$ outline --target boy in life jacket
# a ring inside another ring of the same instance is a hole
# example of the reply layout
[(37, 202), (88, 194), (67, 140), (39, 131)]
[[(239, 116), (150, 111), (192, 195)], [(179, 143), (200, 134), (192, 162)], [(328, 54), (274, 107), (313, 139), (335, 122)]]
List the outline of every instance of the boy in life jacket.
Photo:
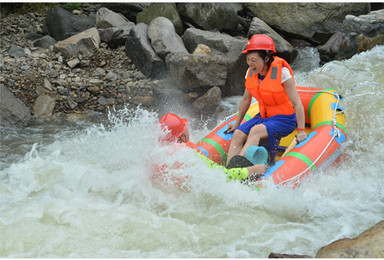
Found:
[(227, 179), (230, 180), (236, 179), (242, 181), (252, 177), (253, 178), (257, 178), (261, 176), (265, 171), (267, 166), (262, 164), (249, 166), (249, 167), (236, 168), (228, 169), (221, 165), (220, 165), (209, 159), (201, 153), (195, 144), (190, 141), (189, 131), (187, 127), (188, 125), (188, 120), (181, 118), (176, 115), (171, 113), (166, 113), (159, 121), (163, 128), (169, 131), (165, 138), (161, 140), (164, 143), (172, 143), (176, 142), (196, 150), (196, 154), (205, 161), (210, 168), (219, 168), (223, 170), (225, 174), (227, 174)]
[[(273, 164), (277, 152), (277, 148), (281, 138), (288, 135), (293, 132), (296, 126), (298, 131), (296, 138), (298, 142), (304, 141), (307, 136), (305, 132), (305, 120), (304, 109), (295, 86), (292, 70), (289, 64), (284, 60), (278, 57), (273, 57), (272, 54), (276, 53), (274, 41), (268, 36), (261, 34), (251, 36), (245, 50), (241, 52), (246, 54), (247, 63), (249, 67), (246, 74), (245, 90), (240, 105), (238, 117), (236, 123), (228, 125), (228, 133), (234, 132), (228, 152), (228, 163), (236, 155), (244, 156), (248, 148), (254, 146), (258, 146), (261, 139), (265, 137), (269, 139), (270, 164)], [(241, 125), (240, 124), (251, 104), (252, 96), (258, 101), (260, 112), (252, 119)]]

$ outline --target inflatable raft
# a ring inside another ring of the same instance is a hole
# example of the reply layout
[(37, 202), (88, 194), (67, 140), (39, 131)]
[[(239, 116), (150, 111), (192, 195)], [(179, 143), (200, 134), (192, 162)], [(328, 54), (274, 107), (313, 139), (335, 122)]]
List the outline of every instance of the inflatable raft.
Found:
[[(295, 186), (306, 176), (318, 169), (324, 169), (333, 164), (341, 154), (341, 146), (346, 140), (347, 134), (345, 126), (345, 116), (340, 104), (342, 97), (338, 91), (333, 89), (312, 88), (306, 87), (296, 87), (304, 107), (305, 113), (306, 132), (308, 136), (305, 141), (296, 144), (296, 130), (289, 135), (281, 139), (275, 160), (263, 176), (256, 180), (256, 182), (270, 177), (276, 185), (281, 185), (290, 184)], [(206, 156), (217, 163), (224, 165), (226, 164), (228, 150), (233, 133), (227, 134), (225, 132), (228, 124), (236, 122), (238, 114), (235, 114), (226, 119), (209, 134), (196, 144), (200, 151)], [(257, 103), (251, 106), (242, 122), (243, 123), (254, 117), (260, 111)], [(290, 150), (284, 153), (288, 146)]]

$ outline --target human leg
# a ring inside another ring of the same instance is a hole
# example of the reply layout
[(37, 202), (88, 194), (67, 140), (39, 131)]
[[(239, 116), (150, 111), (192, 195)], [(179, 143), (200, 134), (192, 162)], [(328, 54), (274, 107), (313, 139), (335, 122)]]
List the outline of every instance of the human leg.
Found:
[(247, 139), (245, 144), (243, 146), (239, 152), (240, 155), (244, 156), (246, 151), (249, 147), (253, 145), (258, 146), (260, 141), (260, 139), (268, 137), (268, 134), (266, 126), (263, 124), (258, 124), (254, 126), (253, 126), (250, 131)]
[(227, 157), (227, 165), (233, 156), (238, 155), (241, 150), (243, 147), (244, 143), (246, 140), (248, 135), (242, 131), (237, 129), (236, 129), (231, 140)]

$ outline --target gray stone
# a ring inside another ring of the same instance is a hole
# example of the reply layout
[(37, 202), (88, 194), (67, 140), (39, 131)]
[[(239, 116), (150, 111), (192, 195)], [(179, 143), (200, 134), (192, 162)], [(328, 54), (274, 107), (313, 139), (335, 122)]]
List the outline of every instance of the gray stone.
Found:
[(31, 119), (31, 114), (30, 110), (21, 100), (17, 98), (6, 88), (0, 83), (0, 125), (7, 127), (23, 127), (27, 126)]
[(96, 23), (95, 20), (95, 16), (84, 17), (72, 14), (64, 9), (58, 7), (54, 7), (47, 13), (46, 22), (46, 27), (49, 35), (53, 37), (55, 40), (60, 41), (79, 33), (90, 28), (95, 27)]
[(70, 37), (62, 41), (57, 42), (54, 46), (54, 51), (62, 53), (64, 57), (68, 59), (76, 56), (80, 54), (87, 56), (98, 50), (100, 42), (100, 37), (97, 29), (94, 27), (80, 33)]
[(192, 106), (196, 112), (207, 116), (213, 116), (220, 104), (221, 100), (221, 95), (222, 93), (219, 87), (215, 86), (209, 90), (203, 96), (196, 99), (192, 104)]
[(49, 80), (45, 78), (44, 81), (44, 87), (49, 90), (52, 90), (52, 86)]
[(55, 99), (47, 95), (40, 95), (42, 96), (38, 96), (35, 101), (33, 107), (33, 112), (34, 114), (42, 117), (47, 116), (52, 116), (53, 114), (54, 109), (56, 102), (55, 104)]
[(180, 53), (172, 53), (167, 56), (166, 62), (173, 80), (179, 88), (183, 89), (184, 92), (196, 91), (200, 93), (205, 93), (206, 91), (214, 86), (223, 87), (225, 84), (227, 76), (227, 63), (223, 58), (216, 56), (205, 56)]
[(67, 99), (67, 103), (71, 109), (73, 109), (77, 107), (78, 105), (78, 103), (74, 101), (71, 97), (68, 96)]
[(148, 36), (151, 41), (151, 44), (156, 53), (164, 60), (168, 54), (180, 52), (184, 53), (188, 53), (180, 36), (176, 33), (175, 28), (171, 21), (164, 17), (158, 17), (153, 19), (148, 28)]
[(47, 35), (43, 37), (34, 41), (32, 46), (44, 48), (46, 49), (55, 44), (56, 42), (56, 40), (50, 36), (48, 35)]
[(135, 65), (142, 73), (148, 77), (155, 78), (161, 78), (165, 76), (167, 71), (165, 63), (163, 61), (156, 53), (153, 49), (147, 35), (148, 25), (143, 23), (139, 23), (131, 29), (129, 36), (127, 38), (125, 45), (125, 51), (127, 55)]
[(56, 78), (58, 75), (57, 71), (53, 69), (47, 69), (49, 70), (45, 70), (45, 75), (48, 76), (52, 78)]
[(229, 32), (229, 33), (237, 31), (240, 20), (238, 16), (236, 11), (231, 3), (179, 3), (177, 6), (180, 15), (183, 21), (190, 23), (196, 27), (205, 30), (217, 30), (221, 32)]
[(97, 76), (102, 76), (106, 74), (106, 71), (102, 68), (96, 68), (96, 69), (93, 74)]
[(25, 57), (26, 55), (25, 50), (22, 48), (13, 44), (7, 49), (7, 52), (11, 57), (16, 58)]
[(124, 44), (130, 32), (130, 30), (136, 25), (132, 22), (128, 22), (118, 27), (112, 27), (105, 29), (100, 29), (98, 30), (100, 35), (101, 41), (105, 42), (114, 47), (121, 45), (125, 45)]
[(123, 25), (128, 22), (130, 21), (122, 15), (118, 13), (116, 13), (104, 7), (102, 7), (97, 11), (96, 16), (96, 27), (100, 29), (104, 29), (112, 27), (118, 27)]
[(137, 15), (137, 23), (141, 22), (146, 24), (149, 25), (153, 19), (158, 17), (161, 16), (166, 18), (170, 20), (174, 26), (177, 33), (181, 36), (184, 31), (184, 26), (176, 7), (176, 3), (151, 3), (150, 5)]
[(246, 14), (251, 17), (256, 17), (262, 20), (270, 26), (279, 30), (304, 37), (323, 44), (335, 33), (343, 30), (343, 21), (346, 15), (351, 14), (356, 15), (369, 13), (370, 5), (369, 3), (315, 3), (293, 3), (248, 3), (244, 4), (244, 9)]
[(128, 20), (138, 23), (136, 19), (137, 15), (150, 5), (150, 3), (133, 3), (125, 2), (115, 3), (109, 2), (111, 3), (101, 3), (101, 6), (109, 9), (115, 12), (121, 13), (124, 17), (128, 18)]
[(227, 70), (227, 78), (225, 86), (222, 90), (223, 94), (227, 96), (236, 95), (242, 95), (244, 91), (245, 75), (248, 66), (246, 63), (245, 55), (240, 52), (245, 49), (248, 39), (240, 39), (224, 34), (217, 32), (211, 32), (193, 28), (188, 28), (185, 32), (182, 38), (186, 47), (189, 52), (193, 52), (198, 44), (203, 44), (208, 46), (211, 50), (211, 56), (218, 56), (224, 59), (228, 65)]
[(98, 99), (98, 103), (104, 106), (108, 105), (110, 103), (103, 97), (101, 97)]
[(108, 72), (106, 76), (106, 79), (110, 81), (115, 81), (119, 79), (119, 76), (116, 74), (112, 72)]
[(80, 64), (80, 60), (78, 58), (74, 58), (74, 59), (69, 60), (67, 63), (70, 68), (74, 68), (75, 67), (79, 64)]

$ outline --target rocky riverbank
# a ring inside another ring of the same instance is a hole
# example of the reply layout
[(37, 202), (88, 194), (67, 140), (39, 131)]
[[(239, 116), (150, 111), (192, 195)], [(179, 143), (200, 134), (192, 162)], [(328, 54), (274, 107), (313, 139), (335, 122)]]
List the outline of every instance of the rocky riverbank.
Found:
[[(383, 10), (372, 11), (369, 3), (350, 4), (258, 4), (230, 4), (218, 3), (196, 4), (137, 3), (119, 4), (80, 4), (80, 10), (75, 10), (71, 13), (61, 8), (53, 8), (46, 13), (28, 13), (24, 15), (11, 14), (1, 19), (1, 46), (0, 51), (1, 63), (1, 124), (11, 126), (27, 126), (33, 118), (48, 120), (57, 119), (86, 120), (95, 115), (103, 115), (109, 108), (134, 107), (139, 105), (150, 110), (166, 110), (166, 104), (178, 103), (196, 115), (214, 115), (222, 96), (242, 95), (246, 65), (244, 55), (239, 55), (251, 34), (266, 33), (275, 40), (278, 55), (292, 62), (297, 55), (297, 45), (317, 45), (325, 61), (337, 58), (344, 58), (383, 42)], [(305, 24), (289, 19), (290, 23), (271, 18), (274, 14), (266, 14), (270, 9), (274, 10), (279, 10), (281, 19), (292, 10), (300, 12), (302, 17), (312, 17)], [(330, 16), (329, 9), (333, 5), (340, 8)], [(316, 15), (310, 12), (311, 7), (316, 7)], [(219, 17), (228, 17), (225, 22)], [(325, 22), (318, 22), (326, 17)], [(358, 39), (364, 43), (359, 45)], [(2, 4), (2, 11), (6, 4)]]

